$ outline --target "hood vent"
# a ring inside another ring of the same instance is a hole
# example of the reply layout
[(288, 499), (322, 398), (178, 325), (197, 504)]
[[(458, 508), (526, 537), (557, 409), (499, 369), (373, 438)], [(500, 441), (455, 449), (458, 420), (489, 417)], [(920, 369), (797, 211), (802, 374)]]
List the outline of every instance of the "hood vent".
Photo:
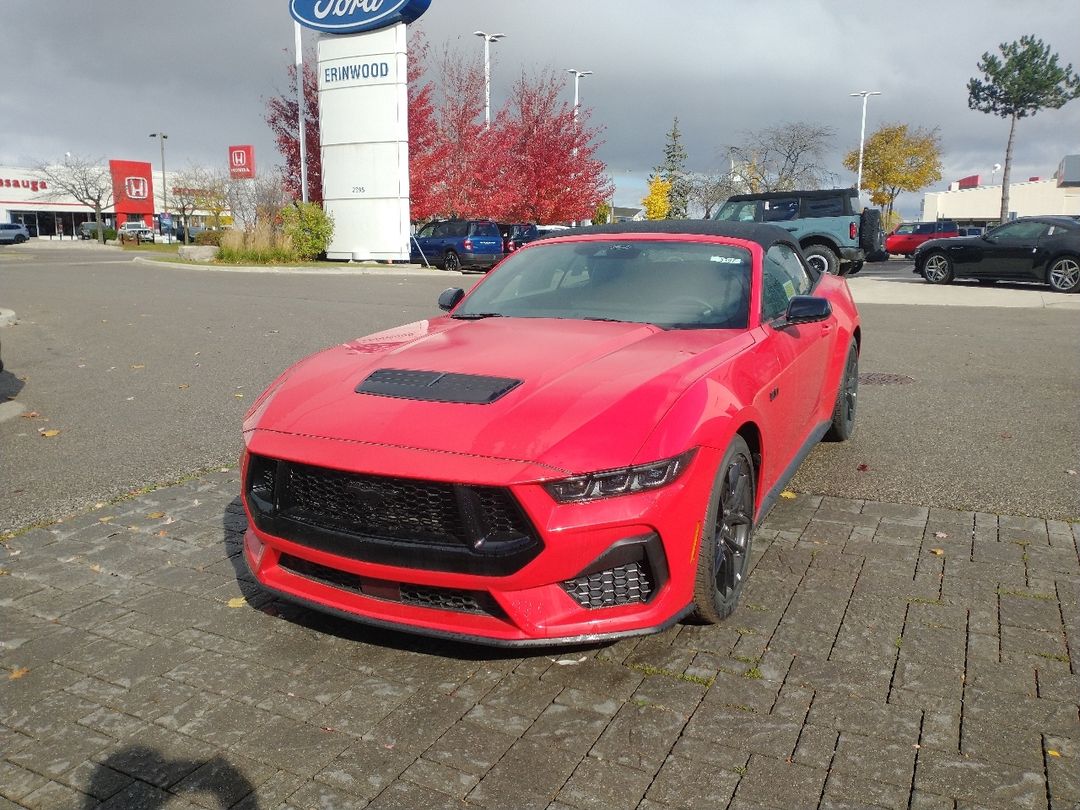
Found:
[(489, 404), (496, 401), (521, 384), (521, 380), (506, 378), (426, 371), (382, 369), (372, 373), (355, 388), (357, 393), (424, 401), (469, 404)]

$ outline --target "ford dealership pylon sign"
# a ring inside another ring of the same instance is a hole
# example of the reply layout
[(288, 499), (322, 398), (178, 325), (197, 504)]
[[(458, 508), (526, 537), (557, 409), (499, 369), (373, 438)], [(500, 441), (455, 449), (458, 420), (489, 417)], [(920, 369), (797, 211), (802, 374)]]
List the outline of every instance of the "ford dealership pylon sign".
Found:
[(422, 15), (430, 5), (430, 0), (290, 0), (291, 16), (302, 25), (313, 30), (334, 34), (354, 34), (378, 29), (401, 22), (410, 23)]

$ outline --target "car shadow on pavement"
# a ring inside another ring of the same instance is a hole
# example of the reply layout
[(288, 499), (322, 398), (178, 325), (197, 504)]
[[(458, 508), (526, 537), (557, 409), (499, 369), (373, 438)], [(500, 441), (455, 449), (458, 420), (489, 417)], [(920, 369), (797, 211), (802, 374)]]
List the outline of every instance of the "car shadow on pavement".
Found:
[[(96, 809), (104, 797), (110, 807), (137, 807), (141, 810), (155, 810), (166, 807), (178, 795), (199, 794), (215, 798), (214, 806), (231, 807), (247, 796), (246, 808), (258, 810), (259, 806), (254, 785), (241, 771), (219, 754), (208, 760), (172, 759), (150, 746), (131, 745), (112, 753), (97, 765), (86, 789), (87, 795), (80, 810)], [(118, 784), (127, 781), (121, 774), (137, 779), (117, 792)], [(154, 785), (168, 785), (168, 791)]]
[(26, 384), (9, 370), (5, 370), (0, 373), (0, 403), (14, 399), (22, 390)]
[(240, 497), (236, 497), (226, 508), (223, 517), (224, 544), (242, 594), (251, 608), (307, 629), (360, 643), (372, 644), (391, 649), (462, 660), (489, 661), (547, 656), (554, 651), (564, 654), (580, 651), (593, 651), (608, 646), (611, 642), (544, 647), (502, 648), (477, 644), (455, 639), (443, 639), (388, 629), (349, 620), (315, 610), (271, 594), (254, 581), (243, 556), (243, 536), (248, 524)]

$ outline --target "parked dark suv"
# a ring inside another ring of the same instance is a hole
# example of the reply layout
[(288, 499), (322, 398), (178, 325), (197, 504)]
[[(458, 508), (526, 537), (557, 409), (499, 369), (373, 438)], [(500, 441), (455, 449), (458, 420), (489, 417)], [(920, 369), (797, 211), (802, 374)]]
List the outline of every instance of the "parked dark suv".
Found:
[(504, 241), (504, 252), (509, 253), (538, 238), (540, 233), (536, 224), (532, 223), (498, 223), (500, 231)]
[(854, 188), (838, 189), (770, 192), (736, 195), (729, 198), (713, 218), (717, 220), (773, 223), (791, 232), (798, 240), (807, 260), (817, 271), (843, 275), (856, 273), (861, 269), (868, 254), (881, 250), (885, 244), (880, 211), (873, 208), (864, 208)]
[(431, 222), (423, 226), (411, 240), (411, 260), (415, 263), (428, 264), (448, 270), (455, 271), (471, 268), (488, 270), (504, 257), (504, 241), (497, 222), (489, 220), (444, 220)]

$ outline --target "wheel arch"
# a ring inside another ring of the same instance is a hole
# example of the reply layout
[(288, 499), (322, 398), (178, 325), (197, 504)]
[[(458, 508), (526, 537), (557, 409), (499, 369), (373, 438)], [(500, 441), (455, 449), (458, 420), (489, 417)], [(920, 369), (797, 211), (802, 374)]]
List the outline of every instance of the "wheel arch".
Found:
[(803, 250), (813, 246), (822, 246), (827, 248), (837, 255), (838, 260), (840, 257), (840, 248), (839, 243), (829, 237), (818, 234), (814, 234), (802, 238), (799, 242), (800, 246)]

